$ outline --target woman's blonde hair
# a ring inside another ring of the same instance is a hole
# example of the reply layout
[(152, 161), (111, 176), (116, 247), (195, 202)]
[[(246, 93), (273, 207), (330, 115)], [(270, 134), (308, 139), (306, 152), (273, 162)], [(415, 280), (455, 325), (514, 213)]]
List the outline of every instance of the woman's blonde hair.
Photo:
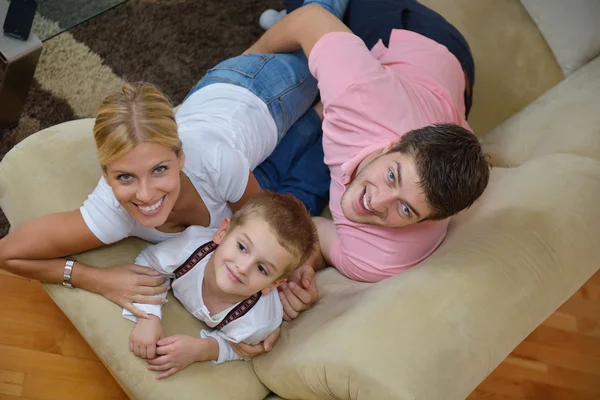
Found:
[(97, 148), (98, 161), (103, 169), (110, 163), (132, 150), (139, 144), (150, 142), (162, 145), (174, 151), (179, 158), (182, 150), (182, 144), (178, 135), (177, 126), (171, 103), (164, 94), (151, 84), (140, 82), (142, 83), (126, 83), (121, 90), (107, 96), (104, 100), (98, 111), (94, 127), (94, 136)]

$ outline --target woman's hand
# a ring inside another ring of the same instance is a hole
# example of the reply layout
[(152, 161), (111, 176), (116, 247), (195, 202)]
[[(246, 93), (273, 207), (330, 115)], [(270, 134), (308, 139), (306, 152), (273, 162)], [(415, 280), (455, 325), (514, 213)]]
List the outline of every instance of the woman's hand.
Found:
[(164, 304), (168, 301), (163, 298), (151, 297), (168, 291), (170, 286), (159, 286), (166, 281), (165, 277), (159, 278), (160, 273), (150, 268), (131, 264), (96, 269), (99, 276), (96, 280), (98, 286), (96, 292), (129, 311), (138, 318), (149, 318), (146, 313), (134, 307), (133, 303), (152, 304)]
[(309, 265), (303, 265), (292, 272), (288, 278), (287, 283), (282, 284), (278, 289), (280, 298), (284, 309), (284, 320), (289, 321), (296, 318), (301, 312), (311, 307), (319, 298), (318, 290), (316, 285), (315, 272), (313, 268)]
[(201, 343), (202, 339), (184, 335), (176, 335), (164, 338), (158, 341), (157, 353), (158, 357), (152, 360), (147, 360), (147, 368), (152, 371), (166, 371), (157, 375), (156, 379), (162, 379), (170, 376), (183, 369), (194, 362), (200, 359), (198, 353), (201, 348)]
[(273, 332), (262, 342), (255, 345), (252, 345), (241, 342), (237, 343), (230, 342), (229, 344), (238, 355), (247, 360), (270, 351), (274, 343), (277, 339), (280, 333), (280, 328), (278, 328)]

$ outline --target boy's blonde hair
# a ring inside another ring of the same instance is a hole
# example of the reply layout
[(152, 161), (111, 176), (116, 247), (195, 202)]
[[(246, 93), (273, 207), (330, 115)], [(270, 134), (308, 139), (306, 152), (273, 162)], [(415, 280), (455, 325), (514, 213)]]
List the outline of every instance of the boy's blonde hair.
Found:
[(242, 226), (251, 218), (259, 218), (267, 222), (279, 243), (283, 247), (292, 255), (293, 261), (282, 276), (286, 276), (307, 261), (318, 242), (318, 237), (314, 223), (304, 204), (289, 194), (282, 194), (268, 191), (264, 191), (254, 195), (246, 202), (244, 206), (233, 215), (230, 225), (230, 232), (237, 226)]
[(178, 134), (177, 125), (171, 104), (164, 94), (151, 84), (141, 82), (139, 83), (126, 83), (121, 90), (107, 96), (98, 110), (93, 132), (96, 144), (98, 161), (103, 169), (110, 163), (132, 150), (139, 144), (150, 142), (162, 145), (174, 151), (179, 158), (182, 151), (182, 144)]

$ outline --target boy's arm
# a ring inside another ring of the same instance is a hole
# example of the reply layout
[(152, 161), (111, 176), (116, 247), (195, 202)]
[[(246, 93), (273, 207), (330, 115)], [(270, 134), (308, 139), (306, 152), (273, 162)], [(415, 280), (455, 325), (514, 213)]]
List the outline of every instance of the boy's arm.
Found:
[(152, 316), (147, 319), (140, 319), (136, 324), (129, 338), (129, 349), (137, 356), (146, 359), (151, 359), (155, 357), (157, 344), (158, 340), (162, 338), (163, 334), (162, 321), (155, 316)]
[(325, 34), (332, 32), (351, 32), (349, 28), (335, 16), (319, 5), (314, 4), (301, 7), (286, 16), (265, 32), (261, 38), (245, 52), (269, 53), (292, 52), (302, 49), (308, 57), (314, 46)]
[[(206, 346), (206, 350), (210, 350), (210, 354), (206, 354), (203, 361), (213, 361), (213, 363), (218, 364), (229, 361), (240, 360), (244, 360), (241, 356), (235, 352), (230, 344), (230, 340), (225, 333), (219, 330), (207, 331), (209, 330), (201, 330), (201, 340), (209, 340), (211, 342), (203, 345)], [(216, 354), (214, 351), (216, 348)]]
[(157, 342), (157, 346), (156, 354), (159, 356), (154, 359), (147, 360), (148, 369), (152, 371), (158, 371), (157, 379), (162, 379), (172, 375), (195, 362), (200, 361), (217, 360), (219, 353), (219, 345), (215, 339), (211, 338), (198, 338), (185, 335), (176, 335), (162, 339)]

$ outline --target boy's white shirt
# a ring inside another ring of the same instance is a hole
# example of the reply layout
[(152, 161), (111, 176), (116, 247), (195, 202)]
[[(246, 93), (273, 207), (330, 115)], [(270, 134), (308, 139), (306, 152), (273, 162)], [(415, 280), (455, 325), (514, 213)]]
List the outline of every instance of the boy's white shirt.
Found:
[[(219, 342), (219, 357), (214, 363), (243, 359), (230, 347), (229, 342), (255, 344), (259, 343), (280, 326), (283, 318), (283, 308), (276, 289), (266, 295), (262, 295), (253, 308), (242, 317), (235, 320), (219, 330), (202, 330), (200, 334), (202, 338), (212, 337)], [(212, 240), (214, 231), (203, 227), (195, 226), (190, 226), (182, 233), (176, 237), (148, 247), (139, 254), (135, 260), (136, 264), (149, 267), (172, 279), (174, 275), (174, 271), (194, 253), (197, 248)], [(214, 252), (205, 257), (181, 278), (173, 280), (171, 285), (175, 296), (189, 312), (212, 328), (218, 325), (225, 316), (233, 309), (235, 305), (215, 315), (211, 316), (203, 301), (202, 294), (202, 285), (206, 264)], [(161, 305), (134, 304), (137, 308), (162, 319)], [(130, 320), (136, 322), (136, 317), (130, 312), (124, 309), (121, 315)], [(155, 297), (167, 297), (165, 293)], [(162, 285), (169, 285), (168, 281)]]

